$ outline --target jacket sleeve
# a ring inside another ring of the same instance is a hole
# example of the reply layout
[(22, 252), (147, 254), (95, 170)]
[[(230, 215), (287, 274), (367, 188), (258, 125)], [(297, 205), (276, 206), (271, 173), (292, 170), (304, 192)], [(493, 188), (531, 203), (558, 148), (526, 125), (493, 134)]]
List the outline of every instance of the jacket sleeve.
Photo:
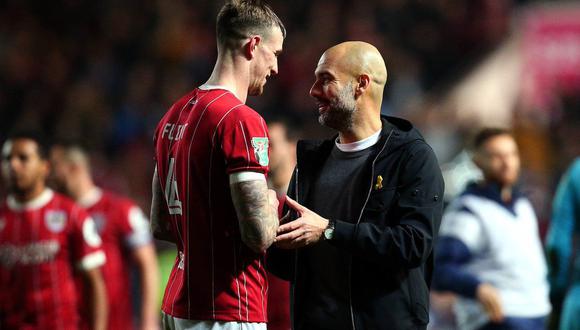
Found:
[[(296, 250), (279, 249), (273, 245), (267, 250), (266, 263), (266, 267), (268, 271), (280, 278), (289, 281), (293, 281), (295, 269), (295, 260)], [(295, 188), (296, 184), (297, 169), (295, 169), (289, 185), (287, 195), (295, 200), (296, 194)], [(290, 210), (288, 206), (284, 204), (282, 215), (286, 214)], [(290, 214), (292, 219), (298, 218), (294, 214)]]
[(396, 225), (380, 226), (370, 222), (366, 222), (364, 218), (357, 224), (336, 220), (334, 236), (332, 242), (337, 246), (344, 248), (365, 259), (390, 268), (405, 269), (415, 268), (425, 263), (431, 254), (441, 220), (443, 205), (444, 182), (437, 160), (431, 148), (423, 142), (413, 144), (409, 147), (408, 156), (402, 163), (403, 167), (398, 178), (397, 193), (393, 206), (388, 210), (389, 222)]
[(454, 237), (449, 236), (447, 237), (442, 237), (437, 244), (437, 250), (435, 258), (435, 262), (438, 271), (434, 272), (433, 283), (433, 288), (438, 291), (450, 291), (469, 298), (475, 298), (476, 294), (477, 288), (481, 282), (476, 276), (465, 271), (465, 265), (472, 259), (472, 255), (467, 246), (460, 240)]
[(553, 203), (552, 216), (550, 226), (546, 238), (546, 248), (549, 271), (548, 277), (550, 284), (552, 295), (563, 296), (569, 281), (570, 268), (572, 252), (574, 231), (580, 230), (580, 220), (578, 206), (580, 202), (580, 160), (576, 160), (570, 169), (563, 177), (558, 186), (556, 194)]

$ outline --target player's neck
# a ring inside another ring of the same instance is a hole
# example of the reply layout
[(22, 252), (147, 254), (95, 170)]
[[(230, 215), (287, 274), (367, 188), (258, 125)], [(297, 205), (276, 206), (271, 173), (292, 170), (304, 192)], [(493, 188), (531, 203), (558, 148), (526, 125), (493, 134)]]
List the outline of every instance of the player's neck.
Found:
[(12, 194), (17, 202), (22, 203), (30, 202), (38, 197), (45, 191), (46, 187), (44, 183), (45, 182), (41, 182), (37, 184), (33, 187), (33, 188), (26, 191), (16, 191), (12, 192)]
[(243, 63), (238, 63), (239, 59), (234, 56), (221, 56), (220, 54), (210, 77), (205, 84), (210, 85), (216, 85), (225, 87), (232, 91), (238, 99), (244, 103), (246, 102), (249, 85), (247, 65), (243, 65)]
[(89, 194), (95, 189), (97, 188), (96, 186), (90, 178), (85, 178), (77, 181), (77, 183), (74, 187), (70, 189), (70, 194), (72, 198), (76, 201), (78, 201), (82, 199)]

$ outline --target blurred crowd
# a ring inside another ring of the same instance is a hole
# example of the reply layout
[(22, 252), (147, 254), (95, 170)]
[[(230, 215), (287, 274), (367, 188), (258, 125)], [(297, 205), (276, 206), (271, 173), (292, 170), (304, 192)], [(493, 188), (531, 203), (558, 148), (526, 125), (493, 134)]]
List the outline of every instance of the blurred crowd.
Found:
[[(147, 206), (151, 163), (151, 139), (154, 127), (173, 100), (204, 81), (211, 71), (216, 54), (214, 20), (221, 1), (110, 1), (60, 0), (55, 2), (9, 1), (0, 3), (0, 140), (12, 128), (25, 126), (39, 129), (51, 136), (77, 139), (93, 151), (97, 180), (134, 196), (142, 206)], [(318, 55), (331, 44), (344, 40), (364, 40), (376, 45), (388, 61), (389, 77), (383, 112), (404, 115), (404, 109), (428, 93), (436, 93), (505, 38), (509, 29), (511, 15), (517, 2), (481, 0), (475, 1), (407, 1), (403, 0), (347, 1), (270, 1), (273, 7), (287, 23), (288, 35), (280, 62), (280, 75), (272, 81), (263, 98), (248, 101), (267, 118), (282, 114), (290, 117), (304, 127), (305, 135), (318, 136), (325, 133), (314, 120), (314, 103), (308, 95)]]

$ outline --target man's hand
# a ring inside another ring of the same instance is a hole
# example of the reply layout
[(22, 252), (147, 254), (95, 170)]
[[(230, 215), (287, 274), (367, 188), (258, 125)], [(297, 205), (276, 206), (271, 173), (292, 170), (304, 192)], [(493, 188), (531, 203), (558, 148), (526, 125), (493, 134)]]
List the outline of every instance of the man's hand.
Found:
[(486, 283), (481, 283), (477, 288), (476, 297), (483, 307), (492, 322), (497, 323), (502, 322), (504, 317), (503, 313), (499, 294), (496, 288), (491, 285)]
[(289, 197), (286, 197), (286, 204), (298, 213), (299, 218), (293, 221), (280, 225), (277, 232), (277, 236), (275, 242), (275, 246), (285, 249), (294, 249), (310, 245), (319, 241), (328, 225), (329, 221), (295, 201)]

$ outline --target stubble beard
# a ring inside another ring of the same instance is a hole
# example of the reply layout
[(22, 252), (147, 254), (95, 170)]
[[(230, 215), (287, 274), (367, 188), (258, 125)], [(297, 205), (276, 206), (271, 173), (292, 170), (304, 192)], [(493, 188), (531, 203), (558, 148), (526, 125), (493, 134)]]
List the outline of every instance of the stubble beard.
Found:
[(330, 100), (329, 110), (319, 115), (318, 121), (322, 125), (336, 130), (340, 132), (349, 130), (352, 128), (354, 120), (354, 114), (356, 111), (356, 102), (353, 89), (352, 88), (352, 83), (347, 83), (338, 93), (334, 99)]

